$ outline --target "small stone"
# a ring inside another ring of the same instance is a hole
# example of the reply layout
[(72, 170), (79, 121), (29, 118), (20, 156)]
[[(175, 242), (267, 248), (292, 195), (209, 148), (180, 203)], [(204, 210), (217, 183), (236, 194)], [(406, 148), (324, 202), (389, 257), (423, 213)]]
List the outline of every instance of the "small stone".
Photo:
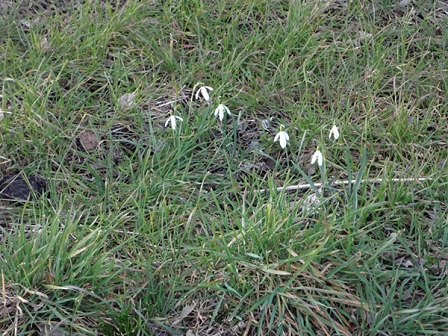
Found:
[(99, 140), (95, 133), (93, 131), (89, 130), (84, 130), (79, 136), (79, 140), (82, 146), (86, 151), (90, 151), (96, 149), (99, 144)]
[(134, 91), (133, 93), (129, 93), (125, 94), (119, 98), (119, 102), (120, 107), (129, 107), (133, 106), (135, 97), (136, 97), (136, 93)]
[(41, 39), (40, 44), (41, 50), (44, 51), (44, 52), (49, 50), (50, 48), (50, 44), (47, 39), (46, 37), (45, 37)]

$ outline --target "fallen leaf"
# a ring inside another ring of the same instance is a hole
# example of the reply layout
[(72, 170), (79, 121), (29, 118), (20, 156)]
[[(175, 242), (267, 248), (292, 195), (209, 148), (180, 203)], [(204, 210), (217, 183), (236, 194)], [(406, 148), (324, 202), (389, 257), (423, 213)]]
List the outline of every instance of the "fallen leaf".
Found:
[(194, 309), (196, 305), (194, 303), (193, 305), (189, 305), (185, 306), (179, 316), (173, 320), (172, 325), (175, 325), (179, 323), (189, 315)]
[(260, 270), (266, 273), (278, 275), (291, 275), (291, 273), (284, 271), (277, 270), (273, 269), (269, 269), (266, 267), (261, 267)]
[(84, 131), (79, 135), (79, 139), (81, 144), (86, 151), (89, 151), (94, 149), (98, 146), (99, 142), (99, 141), (96, 135), (93, 131), (87, 130), (85, 131)]

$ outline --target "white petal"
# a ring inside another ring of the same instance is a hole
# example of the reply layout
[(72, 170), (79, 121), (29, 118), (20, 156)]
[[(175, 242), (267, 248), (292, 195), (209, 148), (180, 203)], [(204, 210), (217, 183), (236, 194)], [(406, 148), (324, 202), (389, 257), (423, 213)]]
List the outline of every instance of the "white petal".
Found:
[(336, 126), (335, 128), (334, 134), (336, 141), (338, 139), (340, 135), (339, 132), (338, 128)]
[(339, 133), (338, 127), (336, 125), (333, 125), (333, 128), (332, 126), (329, 136), (330, 140), (333, 134), (334, 137), (336, 141), (338, 139), (340, 134)]
[(318, 165), (321, 166), (322, 166), (323, 162), (323, 156), (321, 152), (319, 150), (318, 161)]
[(317, 160), (318, 165), (321, 166), (322, 166), (323, 162), (323, 156), (320, 150), (316, 150), (316, 151), (313, 155), (311, 160), (311, 164), (314, 164)]
[(215, 116), (219, 116), (219, 118), (222, 122), (223, 117), (222, 106), (224, 105), (220, 104), (215, 110), (214, 114)]
[(171, 126), (174, 131), (176, 128), (176, 118), (173, 116), (170, 117), (171, 122)]
[[(282, 133), (280, 137), (280, 144), (282, 148), (285, 148), (287, 144), (287, 138), (286, 140), (287, 134), (285, 133)], [(286, 137), (285, 135), (286, 134)]]
[(170, 117), (166, 120), (165, 125), (166, 128), (171, 121), (171, 117)]
[(279, 141), (281, 147), (284, 148), (286, 147), (288, 140), (289, 142), (289, 137), (287, 133), (283, 131), (279, 131), (274, 138), (274, 142)]
[(177, 126), (177, 122), (176, 119), (183, 121), (183, 119), (182, 118), (178, 116), (174, 116), (172, 115), (167, 119), (165, 123), (165, 127), (167, 127), (169, 123), (170, 125), (171, 123), (171, 127), (174, 131), (175, 130)]
[(317, 157), (317, 153), (315, 152), (312, 157), (311, 162), (311, 164), (314, 164), (316, 161)]
[(213, 91), (213, 88), (208, 86), (202, 86), (196, 91), (195, 98), (198, 99), (201, 94), (204, 99), (204, 100), (209, 101), (210, 97), (208, 93), (208, 91)]
[(210, 98), (206, 88), (205, 87), (201, 87), (201, 93), (205, 101), (209, 101)]
[(224, 112), (227, 112), (228, 115), (231, 115), (230, 110), (223, 104), (219, 104), (217, 108), (215, 110), (214, 114), (215, 116), (219, 116), (220, 121), (222, 121), (224, 118)]

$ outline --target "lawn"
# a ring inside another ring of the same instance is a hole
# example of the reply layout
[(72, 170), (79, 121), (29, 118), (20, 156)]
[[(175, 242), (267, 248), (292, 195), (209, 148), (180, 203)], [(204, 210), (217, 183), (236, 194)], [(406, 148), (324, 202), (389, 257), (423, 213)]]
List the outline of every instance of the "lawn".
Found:
[(0, 335), (273, 335), (448, 335), (448, 100), (448, 5), (447, 1), (349, 0), (191, 0), (61, 1), (0, 1), (0, 221)]

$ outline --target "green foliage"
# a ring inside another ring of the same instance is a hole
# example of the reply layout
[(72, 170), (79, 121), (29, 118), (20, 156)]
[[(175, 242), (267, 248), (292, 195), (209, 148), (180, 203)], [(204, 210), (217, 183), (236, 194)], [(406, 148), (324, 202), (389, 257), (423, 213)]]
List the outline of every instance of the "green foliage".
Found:
[[(258, 335), (279, 334), (311, 335), (326, 334), (439, 335), (448, 331), (446, 259), (448, 252), (446, 143), (448, 108), (444, 94), (448, 91), (446, 44), (446, 15), (438, 6), (401, 7), (390, 0), (367, 5), (362, 1), (203, 1), (91, 1), (39, 8), (34, 4), (5, 8), (0, 26), (4, 36), (0, 42), (0, 170), (2, 177), (37, 174), (47, 181), (46, 193), (25, 201), (0, 199), (0, 255), (1, 289), (0, 329), (7, 334), (32, 334), (48, 327), (70, 333), (90, 335), (179, 335), (191, 330), (201, 336), (221, 333)], [(210, 100), (195, 99), (195, 92), (203, 85), (213, 87)], [(273, 139), (283, 126), (290, 138), (285, 150)], [(230, 108), (222, 122), (213, 115), (220, 103)], [(322, 168), (309, 162), (318, 148), (324, 156)], [(339, 126), (340, 139), (328, 139), (332, 125)], [(176, 130), (164, 126), (170, 116), (178, 116)]]

